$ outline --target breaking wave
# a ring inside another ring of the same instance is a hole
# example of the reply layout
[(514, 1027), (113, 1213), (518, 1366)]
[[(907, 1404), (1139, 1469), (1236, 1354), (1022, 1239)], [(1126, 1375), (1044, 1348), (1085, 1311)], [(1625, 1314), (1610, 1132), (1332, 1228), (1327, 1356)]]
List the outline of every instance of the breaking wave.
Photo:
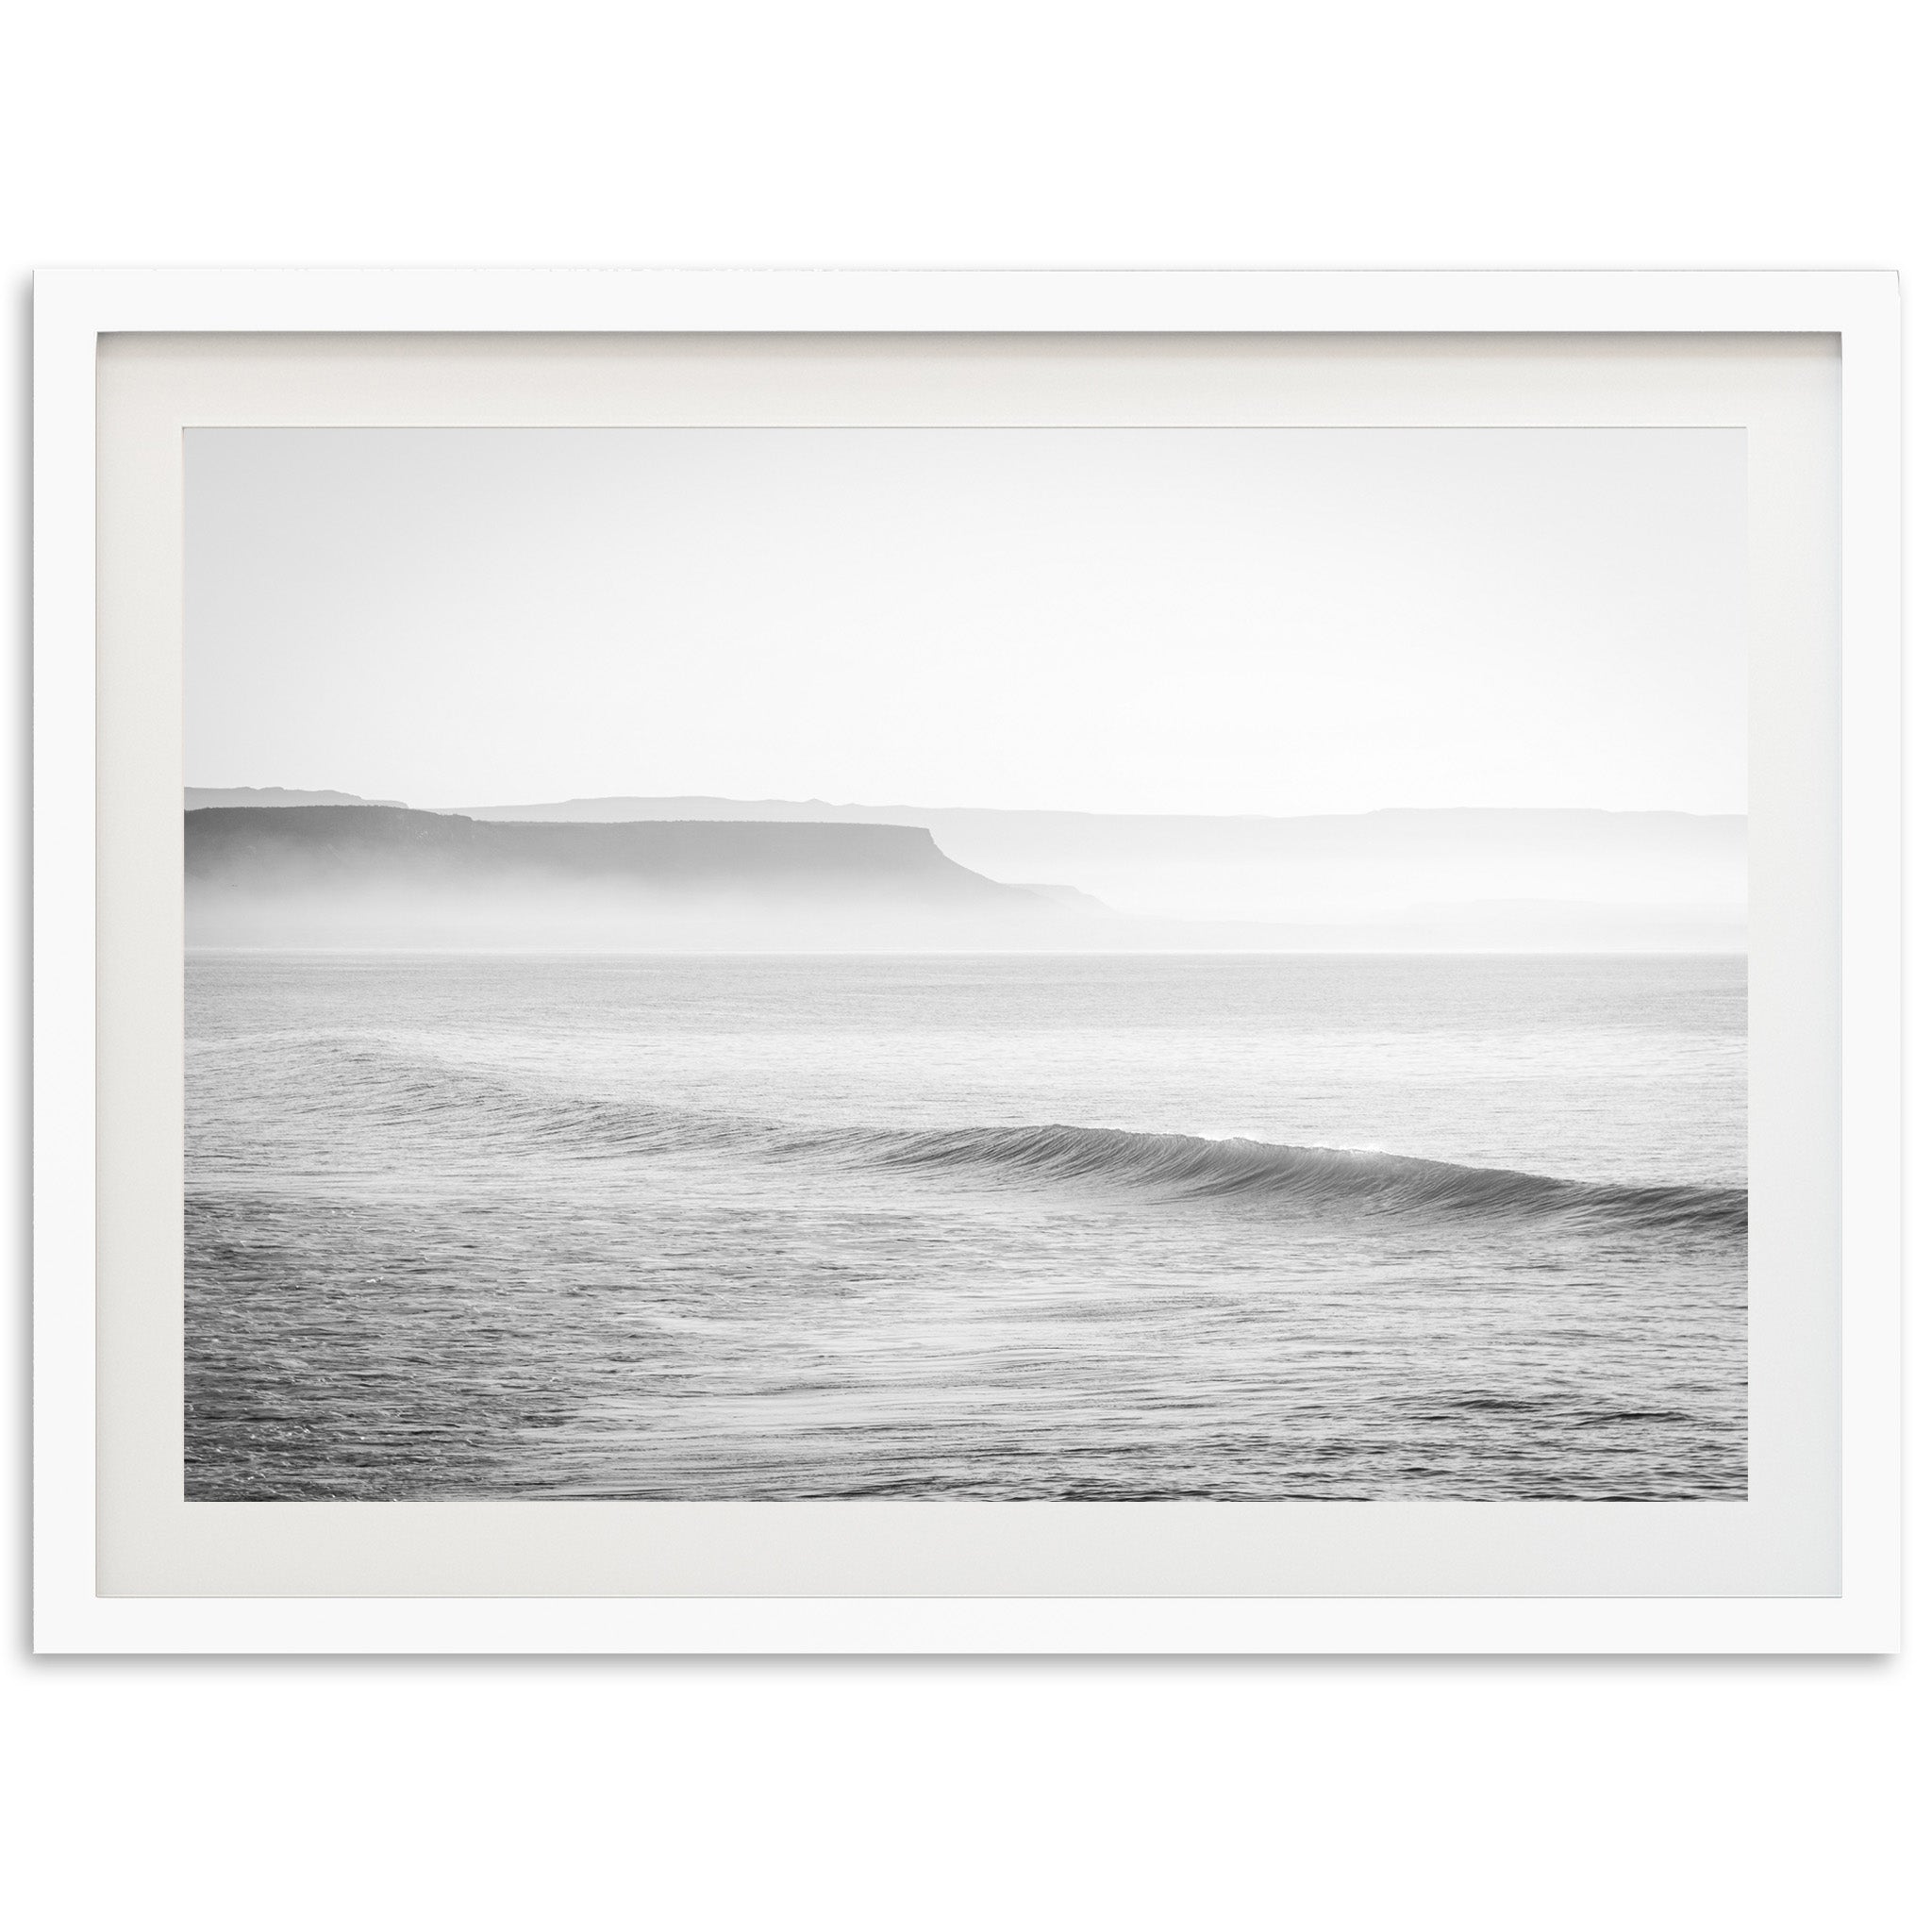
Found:
[(1742, 1188), (1624, 1185), (1573, 1180), (1388, 1154), (1088, 1127), (1050, 1125), (846, 1137), (880, 1165), (930, 1171), (986, 1170), (1048, 1182), (1102, 1181), (1192, 1197), (1269, 1200), (1316, 1208), (1563, 1219), (1652, 1229), (1690, 1228), (1742, 1237), (1748, 1226), (1748, 1192)]
[[(364, 1048), (336, 1056), (337, 1069), (375, 1077), (358, 1101), (374, 1118), (458, 1134), (473, 1150), (539, 1147), (601, 1158), (708, 1152), (747, 1159), (828, 1160), (842, 1165), (939, 1176), (957, 1173), (1022, 1186), (1094, 1185), (1178, 1198), (1274, 1204), (1286, 1210), (1570, 1223), (1602, 1231), (1670, 1231), (1740, 1239), (1748, 1232), (1748, 1193), (1744, 1188), (1589, 1181), (1377, 1152), (1060, 1124), (919, 1130), (878, 1126), (814, 1127), (535, 1091), (523, 1083)], [(282, 1104), (299, 1111), (306, 1096), (291, 1093)]]

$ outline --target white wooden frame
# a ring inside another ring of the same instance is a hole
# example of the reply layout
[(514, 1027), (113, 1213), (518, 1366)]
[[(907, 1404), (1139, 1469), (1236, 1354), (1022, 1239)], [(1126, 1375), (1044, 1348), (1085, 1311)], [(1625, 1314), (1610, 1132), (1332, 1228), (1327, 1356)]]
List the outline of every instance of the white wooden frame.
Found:
[[(1897, 1647), (1900, 1589), (1899, 338), (1896, 281), (1889, 274), (963, 274), (576, 272), (576, 271), (58, 271), (36, 284), (36, 1052), (35, 1641), (42, 1651), (1876, 1651)], [(1842, 375), (1842, 1593), (1830, 1599), (105, 1598), (94, 1594), (94, 1269), (95, 354), (107, 332), (818, 332), (1830, 333), (1840, 339)]]

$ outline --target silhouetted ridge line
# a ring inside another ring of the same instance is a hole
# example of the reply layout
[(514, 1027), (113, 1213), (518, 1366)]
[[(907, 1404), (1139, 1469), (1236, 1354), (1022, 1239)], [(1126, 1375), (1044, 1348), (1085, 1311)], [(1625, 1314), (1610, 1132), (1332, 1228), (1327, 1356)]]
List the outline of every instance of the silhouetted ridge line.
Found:
[(662, 894), (754, 893), (769, 897), (853, 897), (960, 904), (1038, 910), (1044, 902), (955, 863), (938, 848), (929, 830), (918, 826), (746, 821), (490, 822), (389, 807), (388, 806), (208, 807), (185, 814), (186, 873), (191, 890), (258, 895), (306, 893), (330, 895), (379, 890), (475, 893), (592, 887)]

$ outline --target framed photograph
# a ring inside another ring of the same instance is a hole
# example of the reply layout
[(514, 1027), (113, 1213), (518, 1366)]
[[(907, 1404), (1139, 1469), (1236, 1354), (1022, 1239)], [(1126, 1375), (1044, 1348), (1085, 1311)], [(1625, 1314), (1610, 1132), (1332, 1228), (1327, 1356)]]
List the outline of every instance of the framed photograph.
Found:
[(36, 1643), (62, 1651), (1877, 1651), (1896, 1646), (1899, 1605), (1899, 358), (1894, 278), (1874, 275), (819, 274), (167, 271), (48, 274), (36, 302)]

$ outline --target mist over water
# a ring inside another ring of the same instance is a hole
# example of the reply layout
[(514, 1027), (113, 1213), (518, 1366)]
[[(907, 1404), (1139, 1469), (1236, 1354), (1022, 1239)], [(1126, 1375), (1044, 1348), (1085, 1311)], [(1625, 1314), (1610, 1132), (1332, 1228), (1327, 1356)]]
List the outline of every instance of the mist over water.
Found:
[(1740, 1497), (1745, 1493), (1745, 963), (1736, 957), (560, 957), (195, 954), (188, 964), (188, 1492), (192, 1497)]
[(1641, 812), (1432, 810), (1378, 812), (1307, 819), (1149, 817), (701, 798), (610, 798), (453, 812), (309, 802), (310, 795), (189, 790), (185, 827), (188, 939), (196, 947), (666, 952), (1741, 952), (1745, 934), (1747, 829), (1744, 818)]
[(184, 441), (184, 831), (188, 982), (186, 1485), (192, 1497), (1736, 1498), (1745, 1493), (1748, 447), (1738, 427), (777, 426), (685, 427), (192, 427)]

